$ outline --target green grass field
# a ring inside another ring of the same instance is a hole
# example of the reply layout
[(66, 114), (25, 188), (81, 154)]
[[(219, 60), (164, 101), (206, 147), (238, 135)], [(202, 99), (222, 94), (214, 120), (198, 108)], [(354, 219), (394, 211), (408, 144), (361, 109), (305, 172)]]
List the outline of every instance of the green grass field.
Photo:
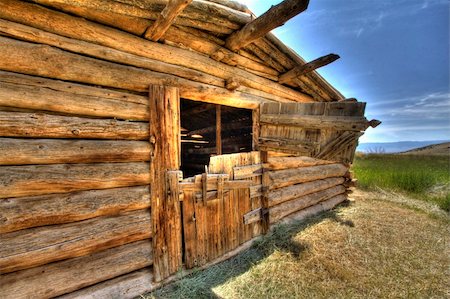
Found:
[(363, 189), (370, 190), (374, 190), (378, 188), (402, 192), (415, 198), (436, 203), (440, 207), (448, 212), (450, 209), (450, 156), (430, 156), (408, 155), (368, 154), (366, 155), (357, 155), (353, 166), (353, 170), (358, 181), (358, 186)]

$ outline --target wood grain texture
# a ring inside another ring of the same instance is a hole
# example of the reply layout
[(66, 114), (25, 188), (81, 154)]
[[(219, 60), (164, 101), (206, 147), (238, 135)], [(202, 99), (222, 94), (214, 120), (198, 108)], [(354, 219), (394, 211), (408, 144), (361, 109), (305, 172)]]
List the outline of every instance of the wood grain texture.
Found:
[(343, 177), (338, 177), (334, 178), (331, 178), (298, 184), (274, 190), (268, 193), (269, 207), (271, 207), (296, 198), (309, 194), (317, 192), (339, 185), (343, 184), (345, 180)]
[[(224, 80), (208, 74), (185, 67), (176, 65), (114, 49), (114, 48), (96, 44), (92, 42), (87, 42), (76, 39), (72, 39), (32, 27), (0, 19), (0, 33), (14, 38), (56, 47), (65, 50), (109, 61), (129, 65), (162, 73), (171, 74), (183, 78), (216, 86), (223, 86)], [(124, 98), (119, 98), (115, 100), (125, 100), (133, 95), (125, 94)], [(146, 98), (143, 102), (139, 100), (139, 103), (148, 104)], [(147, 113), (148, 109), (144, 109), (143, 113)], [(105, 97), (104, 92), (99, 96)], [(134, 116), (139, 117), (142, 112)], [(133, 96), (136, 97), (144, 98), (140, 96)], [(120, 113), (119, 110), (114, 113)], [(127, 26), (128, 29), (132, 26)], [(144, 24), (144, 27), (148, 25)], [(74, 92), (70, 89), (69, 91)]]
[(300, 157), (268, 157), (268, 163), (264, 164), (264, 168), (268, 170), (278, 170), (295, 168), (315, 166), (320, 165), (332, 164), (335, 162), (330, 161), (313, 158), (311, 157), (302, 156)]
[(118, 162), (142, 162), (149, 161), (150, 157), (150, 143), (143, 141), (120, 141), (98, 140), (71, 140), (37, 139), (4, 138), (0, 138), (0, 165), (50, 164), (81, 163)]
[[(215, 76), (225, 80), (234, 76), (239, 78), (243, 84), (249, 88), (248, 93), (253, 89), (267, 93), (267, 96), (274, 95), (276, 99), (282, 99), (298, 101), (312, 101), (310, 97), (285, 86), (238, 68), (215, 61), (201, 54), (192, 51), (150, 42), (124, 32), (103, 26), (78, 18), (46, 9), (42, 7), (13, 0), (5, 0), (0, 5), (0, 17), (47, 31), (68, 37), (98, 44), (122, 51), (171, 64), (183, 66)], [(188, 99), (188, 93), (183, 90), (190, 84), (179, 79), (182, 96)], [(238, 91), (230, 92), (224, 88), (222, 92), (226, 93), (228, 97), (235, 97), (240, 94), (244, 98)], [(153, 74), (153, 79), (146, 79), (150, 84), (165, 84), (161, 82), (156, 82), (157, 75)], [(21, 10), (20, 16), (14, 12)], [(219, 94), (218, 89), (214, 92)]]
[[(67, 91), (55, 90), (50, 88), (41, 83), (41, 88), (22, 83), (8, 83), (0, 81), (0, 105), (10, 107), (58, 112), (68, 114), (110, 118), (115, 118), (129, 120), (148, 120), (148, 109), (146, 105), (131, 102), (124, 100), (113, 99), (87, 95), (81, 95)], [(55, 82), (51, 85), (60, 85)], [(61, 85), (68, 85), (62, 83)]]
[(273, 171), (268, 172), (268, 185), (270, 189), (274, 189), (284, 187), (295, 184), (307, 182), (334, 177), (341, 177), (345, 175), (349, 168), (341, 164), (330, 164), (328, 165), (323, 165), (307, 167), (292, 169)]
[(138, 186), (136, 187), (128, 187), (100, 190), (92, 190), (69, 193), (25, 197), (11, 198), (0, 200), (0, 233), (5, 233), (33, 227), (74, 222), (107, 215), (115, 215), (122, 212), (145, 209), (150, 207), (150, 192), (148, 186)]
[(27, 229), (2, 235), (2, 245), (0, 249), (0, 273), (2, 274), (34, 267), (61, 260), (87, 255), (110, 248), (137, 241), (151, 238), (151, 228), (150, 211), (146, 209), (138, 211), (128, 212), (120, 215), (100, 217), (82, 221), (67, 224), (46, 226)]
[(340, 58), (338, 55), (334, 54), (331, 54), (324, 56), (314, 60), (310, 62), (296, 67), (281, 75), (280, 75), (279, 79), (279, 83), (283, 84), (291, 81), (295, 78), (299, 77), (313, 71), (314, 70), (329, 64), (335, 61)]
[(63, 116), (41, 113), (5, 112), (0, 112), (0, 136), (5, 137), (49, 138), (63, 138), (86, 139), (110, 139), (145, 140), (148, 136), (148, 124), (141, 122), (130, 122), (111, 119), (99, 119), (79, 117)]
[(59, 296), (118, 276), (127, 273), (152, 265), (152, 250), (150, 240), (144, 240), (98, 252), (94, 254), (53, 263), (0, 276), (0, 298), (47, 298)]
[(165, 33), (174, 22), (176, 18), (186, 6), (188, 6), (193, 0), (172, 0), (169, 1), (152, 26), (148, 28), (147, 32), (145, 34), (145, 38), (153, 41), (157, 41), (164, 36)]
[(177, 172), (180, 166), (181, 153), (180, 96), (178, 89), (173, 87), (151, 85), (149, 89), (150, 129), (150, 142), (153, 147), (152, 158), (150, 166), (150, 180), (152, 184), (151, 200), (153, 236), (152, 240), (154, 255), (154, 281), (160, 281), (177, 271), (181, 266), (182, 245), (181, 240), (181, 216)]
[(86, 190), (97, 189), (105, 189), (130, 186), (144, 185), (149, 184), (150, 180), (148, 169), (150, 164), (143, 162), (137, 162), (133, 163), (107, 163), (85, 164), (67, 164), (45, 165), (17, 166), (6, 166), (0, 167), (0, 198), (30, 196)]
[(331, 198), (338, 195), (345, 193), (346, 188), (342, 185), (338, 185), (318, 192), (302, 196), (293, 200), (287, 201), (278, 205), (269, 208), (269, 213), (270, 223), (272, 224), (277, 222), (286, 216), (302, 209), (315, 205), (320, 202)]
[(129, 273), (86, 288), (81, 289), (71, 293), (58, 297), (60, 299), (74, 299), (78, 298), (91, 299), (108, 299), (112, 298), (131, 299), (136, 298), (160, 286), (161, 285), (153, 282), (153, 278), (152, 267), (146, 268)]
[(237, 50), (264, 36), (272, 30), (282, 25), (287, 21), (308, 8), (309, 0), (285, 0), (282, 2), (272, 7), (266, 12), (254, 20), (245, 25), (242, 29), (231, 34), (226, 41), (226, 47), (233, 51)]

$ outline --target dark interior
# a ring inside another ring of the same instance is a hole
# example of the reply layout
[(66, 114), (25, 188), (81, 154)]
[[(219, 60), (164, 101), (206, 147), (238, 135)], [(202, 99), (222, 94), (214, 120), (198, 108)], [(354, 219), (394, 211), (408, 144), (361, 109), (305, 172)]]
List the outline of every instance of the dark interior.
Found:
[(220, 106), (221, 124), (222, 154), (248, 152), (252, 150), (252, 111), (247, 109), (242, 109), (181, 99), (181, 123), (182, 145), (181, 156), (182, 160), (181, 167), (185, 178), (204, 172), (211, 156), (217, 155), (218, 151), (216, 144), (216, 119), (217, 107)]

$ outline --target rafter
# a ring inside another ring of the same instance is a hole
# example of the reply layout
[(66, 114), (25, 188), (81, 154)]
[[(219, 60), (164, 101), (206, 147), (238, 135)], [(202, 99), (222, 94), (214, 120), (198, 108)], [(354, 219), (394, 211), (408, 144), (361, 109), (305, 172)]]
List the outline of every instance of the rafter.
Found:
[(280, 76), (278, 81), (280, 84), (289, 83), (293, 81), (293, 80), (314, 70), (329, 64), (335, 61), (341, 57), (335, 54), (330, 54), (325, 56), (324, 56), (303, 65), (298, 66), (281, 75)]
[(273, 6), (266, 12), (262, 15), (254, 20), (248, 23), (241, 29), (230, 35), (226, 41), (226, 47), (232, 51), (236, 51), (243, 47), (260, 38), (274, 29), (282, 25), (287, 21), (308, 8), (309, 0), (285, 0), (277, 5)]
[(169, 0), (168, 4), (165, 7), (151, 27), (148, 28), (145, 33), (145, 38), (156, 42), (157, 41), (164, 36), (165, 33), (172, 24), (177, 16), (181, 13), (181, 11), (193, 1), (191, 0)]

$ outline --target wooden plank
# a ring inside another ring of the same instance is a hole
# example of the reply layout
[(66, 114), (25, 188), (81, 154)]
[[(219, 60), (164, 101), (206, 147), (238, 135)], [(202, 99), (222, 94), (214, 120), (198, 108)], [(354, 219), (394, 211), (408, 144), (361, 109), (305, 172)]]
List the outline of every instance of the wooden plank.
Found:
[(100, 217), (72, 223), (39, 227), (27, 229), (2, 235), (2, 245), (0, 249), (0, 274), (12, 272), (47, 264), (53, 262), (87, 255), (110, 248), (137, 241), (151, 238), (150, 211), (146, 209), (143, 210), (128, 212), (121, 215)]
[(192, 0), (173, 0), (169, 1), (164, 9), (160, 14), (152, 26), (148, 28), (145, 34), (145, 38), (156, 42), (163, 37), (168, 28), (174, 23), (175, 19), (181, 12), (184, 8), (192, 2)]
[(306, 167), (331, 164), (335, 162), (331, 161), (324, 160), (308, 157), (268, 157), (268, 163), (264, 164), (264, 168), (268, 170), (278, 170), (294, 168)]
[[(254, 183), (250, 181), (246, 180), (226, 180), (224, 183), (224, 190), (234, 190), (244, 188), (248, 188), (254, 185)], [(203, 191), (203, 185), (199, 182), (181, 182), (180, 186), (182, 190), (199, 191)], [(217, 190), (217, 182), (218, 178), (212, 178), (208, 177), (207, 190), (207, 191), (216, 190)]]
[(262, 37), (272, 30), (282, 25), (287, 21), (308, 8), (309, 0), (285, 0), (277, 5), (273, 6), (266, 12), (262, 15), (244, 26), (244, 27), (227, 38), (225, 46), (232, 51), (236, 51), (241, 48)]
[(260, 119), (260, 108), (258, 107), (257, 109), (253, 109), (252, 112), (252, 150), (255, 151), (259, 150), (258, 145), (261, 132)]
[(180, 124), (180, 96), (177, 88), (171, 87), (151, 85), (149, 89), (150, 127), (150, 141), (153, 146), (153, 153), (150, 165), (150, 180), (152, 184), (151, 201), (153, 236), (152, 241), (154, 256), (154, 281), (160, 281), (178, 270), (181, 266), (181, 243), (181, 226), (179, 222), (181, 217), (178, 191), (169, 192), (171, 188), (178, 190), (178, 176), (175, 184), (175, 178), (167, 171), (178, 171), (180, 164), (180, 147), (181, 143)]
[(148, 124), (139, 122), (133, 122), (121, 121), (113, 119), (100, 119), (62, 116), (39, 113), (0, 112), (0, 136), (5, 137), (49, 138), (63, 138), (86, 139), (116, 139), (139, 140), (145, 140), (148, 136)]
[(353, 117), (347, 116), (343, 117), (335, 116), (323, 116), (301, 115), (291, 115), (269, 114), (263, 114), (261, 117), (261, 123), (265, 124), (280, 125), (291, 126), (315, 129), (319, 129), (328, 128), (336, 130), (359, 131), (363, 131), (367, 129), (370, 125), (365, 117)]
[(85, 164), (67, 164), (45, 165), (13, 166), (6, 166), (0, 167), (0, 198), (30, 196), (96, 189), (105, 189), (149, 184), (150, 178), (148, 171), (149, 164), (144, 162), (135, 162), (133, 163), (107, 163)]
[(78, 163), (113, 162), (142, 162), (149, 161), (150, 157), (150, 143), (142, 141), (120, 141), (98, 140), (69, 140), (35, 139), (0, 138), (0, 165), (51, 164)]
[(233, 168), (234, 178), (238, 180), (252, 178), (256, 176), (261, 176), (262, 174), (262, 164), (258, 163), (260, 164), (253, 164), (242, 166), (237, 166)]
[(189, 269), (193, 268), (197, 266), (197, 239), (196, 221), (195, 206), (196, 200), (193, 191), (184, 191), (183, 194), (184, 197), (182, 207), (183, 205), (183, 229), (184, 233), (185, 263), (186, 268)]
[(335, 61), (340, 58), (339, 55), (333, 54), (329, 54), (302, 65), (298, 66), (283, 74), (279, 78), (278, 82), (282, 84), (290, 82), (295, 78), (299, 77), (313, 71), (314, 70), (329, 64)]
[(54, 297), (78, 290), (85, 287), (149, 266), (152, 264), (152, 255), (151, 244), (149, 240), (144, 240), (106, 250), (90, 255), (57, 262), (42, 266), (15, 272), (0, 276), (0, 298), (45, 298)]
[(340, 177), (344, 176), (348, 169), (347, 167), (341, 164), (330, 164), (328, 165), (322, 165), (309, 167), (305, 167), (296, 169), (288, 169), (284, 170), (272, 171), (268, 172), (268, 182), (266, 186), (269, 186), (270, 189), (274, 189), (284, 187), (295, 184), (307, 182), (334, 177)]
[(221, 111), (221, 107), (220, 105), (216, 105), (216, 149), (217, 147), (216, 154), (218, 155), (222, 155), (222, 128)]
[(309, 194), (317, 192), (339, 185), (343, 184), (345, 180), (343, 177), (337, 177), (333, 178), (330, 178), (308, 182), (298, 184), (274, 190), (273, 190), (268, 193), (269, 207), (271, 207), (284, 202)]
[(320, 202), (331, 198), (344, 193), (346, 189), (341, 185), (340, 185), (314, 193), (302, 196), (296, 199), (289, 201), (283, 203), (270, 208), (269, 213), (270, 223), (272, 224), (277, 222), (286, 216), (302, 209), (315, 205)]
[(2, 215), (2, 222), (0, 226), (0, 234), (33, 227), (66, 223), (84, 220), (96, 217), (108, 215), (114, 215), (123, 212), (144, 209), (150, 207), (150, 195), (148, 186), (139, 186), (137, 187), (129, 187), (100, 190), (93, 190), (70, 193), (25, 197), (12, 198), (0, 200), (0, 215)]

